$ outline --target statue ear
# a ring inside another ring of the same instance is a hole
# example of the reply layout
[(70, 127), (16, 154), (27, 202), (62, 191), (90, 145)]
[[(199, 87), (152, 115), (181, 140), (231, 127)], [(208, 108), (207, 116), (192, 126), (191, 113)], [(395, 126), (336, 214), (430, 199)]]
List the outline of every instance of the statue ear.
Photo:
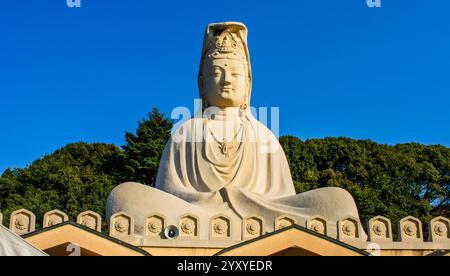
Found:
[(200, 95), (202, 103), (203, 110), (209, 107), (209, 104), (206, 97), (204, 89), (204, 78), (202, 74), (200, 75), (199, 76), (199, 82), (200, 88), (199, 86), (200, 91)]
[(200, 75), (199, 76), (199, 87), (201, 96), (204, 97), (205, 95), (204, 96), (205, 90), (204, 92), (205, 88), (205, 79), (203, 73)]

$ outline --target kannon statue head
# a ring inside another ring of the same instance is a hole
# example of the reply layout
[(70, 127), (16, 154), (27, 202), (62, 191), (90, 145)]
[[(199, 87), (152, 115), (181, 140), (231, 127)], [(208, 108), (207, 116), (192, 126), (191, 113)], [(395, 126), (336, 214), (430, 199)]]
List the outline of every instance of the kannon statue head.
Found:
[(242, 23), (229, 22), (217, 24), (210, 24), (207, 28), (204, 41), (198, 81), (200, 94), (203, 104), (203, 108), (214, 107), (224, 108), (231, 107), (242, 108), (240, 109), (247, 110), (250, 104), (251, 86), (251, 69), (248, 49), (247, 44), (247, 28)]

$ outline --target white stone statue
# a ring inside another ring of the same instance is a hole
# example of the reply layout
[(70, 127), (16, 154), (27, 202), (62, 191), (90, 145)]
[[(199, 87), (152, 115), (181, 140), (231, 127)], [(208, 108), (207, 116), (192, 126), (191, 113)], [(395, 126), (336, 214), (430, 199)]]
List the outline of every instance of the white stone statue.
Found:
[(112, 191), (107, 201), (107, 216), (124, 211), (135, 218), (135, 230), (139, 233), (144, 233), (145, 217), (151, 214), (159, 214), (166, 219), (166, 225), (171, 224), (179, 226), (184, 215), (190, 214), (194, 220), (197, 236), (201, 239), (208, 239), (211, 230), (209, 222), (214, 216), (223, 215), (229, 218), (235, 239), (241, 238), (246, 219), (253, 217), (260, 221), (261, 232), (271, 232), (277, 229), (275, 221), (285, 215), (303, 227), (310, 216), (322, 216), (330, 222), (329, 234), (336, 236), (336, 222), (341, 218), (347, 216), (358, 218), (358, 212), (354, 200), (348, 192), (339, 188), (323, 188), (296, 195), (288, 163), (283, 150), (275, 136), (262, 124), (254, 118), (250, 111), (252, 77), (249, 53), (247, 45), (247, 28), (241, 23), (227, 22), (209, 25), (206, 30), (198, 79), (199, 88), (204, 107), (201, 116), (196, 116), (182, 125), (171, 138), (166, 147), (161, 160), (155, 188), (136, 183), (121, 184)]

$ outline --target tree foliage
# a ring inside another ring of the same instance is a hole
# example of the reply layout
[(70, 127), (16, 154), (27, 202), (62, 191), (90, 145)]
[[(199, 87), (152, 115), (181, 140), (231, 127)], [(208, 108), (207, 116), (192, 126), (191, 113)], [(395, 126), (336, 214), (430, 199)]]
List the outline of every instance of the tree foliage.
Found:
[(170, 133), (173, 125), (173, 122), (165, 117), (157, 108), (154, 108), (151, 113), (148, 114), (148, 119), (142, 120), (139, 124), (135, 134), (128, 132), (125, 134), (126, 143), (123, 147), (124, 151), (122, 155), (124, 168), (121, 173), (123, 181), (133, 181), (152, 186), (154, 186), (161, 156), (167, 142), (170, 137)]
[(363, 222), (377, 215), (384, 215), (395, 222), (408, 215), (416, 216), (424, 222), (428, 222), (433, 216), (449, 216), (450, 180), (450, 149), (442, 146), (427, 146), (414, 143), (391, 146), (378, 144), (368, 140), (354, 140), (346, 138), (336, 138), (314, 139), (303, 142), (296, 137), (288, 136), (279, 139), (288, 158), (297, 192), (302, 192), (317, 188), (332, 186), (347, 189), (353, 196), (358, 206)]
[(21, 208), (25, 208), (33, 212), (37, 217), (39, 224), (42, 217), (46, 212), (55, 209), (63, 210), (73, 219), (80, 213), (87, 210), (92, 210), (101, 214), (105, 214), (105, 199), (118, 182), (117, 158), (121, 151), (115, 145), (77, 143), (68, 145), (52, 154), (35, 161), (25, 169), (6, 170), (0, 178), (0, 209), (4, 211), (5, 218), (8, 218), (11, 212)]

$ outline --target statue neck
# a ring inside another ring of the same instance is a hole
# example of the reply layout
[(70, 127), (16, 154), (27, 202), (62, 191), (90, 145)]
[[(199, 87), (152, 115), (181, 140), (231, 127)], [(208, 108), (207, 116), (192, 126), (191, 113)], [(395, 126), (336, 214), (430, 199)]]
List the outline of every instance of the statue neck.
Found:
[(209, 108), (205, 111), (205, 115), (212, 120), (217, 121), (234, 121), (240, 118), (243, 114), (239, 107), (227, 107), (225, 108)]
[(209, 108), (205, 111), (204, 118), (208, 118), (206, 122), (206, 126), (214, 139), (218, 142), (225, 141), (229, 143), (235, 142), (238, 136), (243, 128), (244, 124), (243, 118), (245, 117), (245, 111), (244, 113), (238, 108), (229, 107), (225, 108)]

